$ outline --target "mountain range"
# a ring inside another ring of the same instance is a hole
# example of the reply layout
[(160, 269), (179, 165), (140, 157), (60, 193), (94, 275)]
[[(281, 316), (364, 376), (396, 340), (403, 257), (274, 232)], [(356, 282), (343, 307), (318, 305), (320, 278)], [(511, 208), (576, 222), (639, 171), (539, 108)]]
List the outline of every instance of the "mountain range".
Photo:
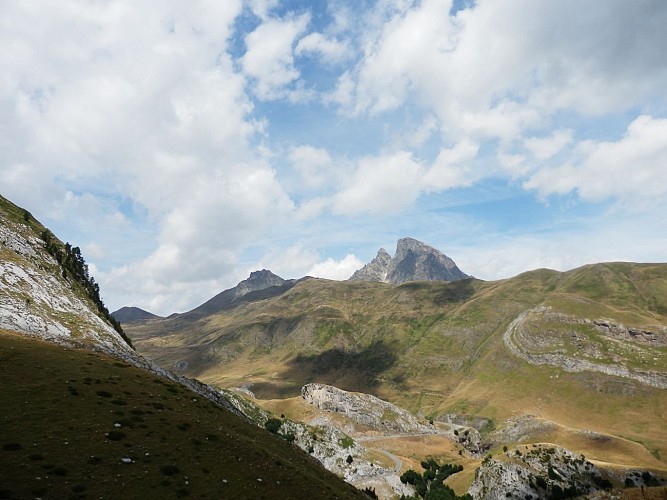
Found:
[(475, 498), (565, 498), (616, 489), (615, 495), (664, 495), (667, 462), (667, 264), (601, 263), (561, 272), (541, 268), (505, 280), (484, 281), (467, 276), (443, 253), (410, 237), (399, 240), (394, 258), (384, 251), (346, 282), (307, 277), (287, 280), (265, 270), (253, 272), (247, 279), (188, 312), (162, 318), (136, 308), (124, 308), (109, 316), (85, 270), (79, 250), (61, 242), (27, 212), (0, 197), (0, 369), (4, 378), (0, 405), (5, 411), (0, 442), (11, 467), (0, 468), (0, 497), (164, 496), (355, 498), (362, 494), (339, 479), (376, 491), (382, 498), (415, 494), (417, 486), (398, 479), (401, 474), (447, 462), (464, 468), (444, 481), (459, 494), (469, 492)]
[[(506, 280), (487, 282), (472, 278), (450, 281), (411, 281), (399, 284), (363, 280), (335, 281), (310, 278), (260, 300), (246, 300), (185, 323), (175, 318), (125, 326), (137, 348), (163, 366), (221, 387), (242, 387), (251, 391), (260, 405), (296, 418), (304, 412), (297, 404), (302, 386), (316, 382), (375, 396), (436, 422), (471, 425), (480, 421), (479, 449), (517, 446), (521, 443), (550, 443), (584, 455), (615, 470), (647, 470), (665, 475), (667, 447), (667, 264), (604, 263), (584, 266), (564, 273), (540, 268)], [(465, 491), (475, 477), (469, 478), (459, 486)]]

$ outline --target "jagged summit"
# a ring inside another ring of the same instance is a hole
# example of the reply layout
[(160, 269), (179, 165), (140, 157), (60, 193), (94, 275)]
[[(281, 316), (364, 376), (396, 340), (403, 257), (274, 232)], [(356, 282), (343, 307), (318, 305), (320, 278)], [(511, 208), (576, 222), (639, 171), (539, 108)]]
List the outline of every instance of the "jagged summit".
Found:
[(388, 267), (391, 261), (391, 257), (384, 248), (380, 248), (375, 258), (371, 262), (355, 272), (351, 277), (350, 280), (361, 281), (378, 281), (383, 282), (386, 280)]
[(368, 264), (353, 274), (349, 279), (355, 281), (377, 281), (398, 284), (410, 281), (417, 281), (421, 280), (428, 281), (455, 281), (470, 278), (458, 268), (453, 260), (438, 250), (424, 243), (412, 238), (407, 237), (398, 240), (396, 252), (393, 258), (382, 248), (378, 251), (377, 256)]

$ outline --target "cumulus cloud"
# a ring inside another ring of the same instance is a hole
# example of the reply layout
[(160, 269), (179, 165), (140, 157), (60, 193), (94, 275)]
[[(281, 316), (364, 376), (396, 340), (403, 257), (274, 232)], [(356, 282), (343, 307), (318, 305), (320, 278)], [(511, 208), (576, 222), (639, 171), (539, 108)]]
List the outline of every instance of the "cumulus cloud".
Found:
[(288, 155), (290, 160), (307, 186), (315, 188), (321, 186), (331, 174), (332, 166), (332, 159), (328, 151), (323, 148), (318, 148), (307, 145), (292, 147)]
[(629, 125), (626, 134), (617, 142), (599, 141), (583, 141), (577, 145), (574, 157), (571, 161), (555, 167), (544, 169), (534, 174), (525, 184), (525, 188), (537, 190), (543, 197), (553, 194), (565, 194), (575, 191), (584, 199), (594, 201), (616, 198), (637, 206), (648, 206), (664, 205), (661, 201), (667, 193), (667, 141), (667, 119), (658, 119), (648, 116), (640, 116)]
[(303, 14), (297, 17), (290, 17), (286, 19), (270, 18), (265, 20), (252, 32), (246, 36), (245, 41), (247, 49), (241, 60), (245, 74), (254, 81), (253, 89), (256, 95), (263, 100), (273, 100), (287, 95), (289, 85), (299, 79), (300, 75), (294, 64), (294, 45), (296, 40), (305, 30), (310, 20), (310, 14)]
[[(90, 250), (93, 261), (109, 256), (106, 267), (97, 265), (105, 293), (126, 298), (161, 295), (165, 299), (194, 296), (185, 290), (195, 282), (203, 291), (220, 284), (234, 267), (244, 247), (294, 209), (291, 201), (278, 182), (274, 170), (251, 149), (250, 140), (262, 128), (251, 116), (253, 103), (245, 91), (246, 78), (237, 71), (226, 49), (233, 22), (242, 9), (241, 1), (199, 3), (188, 8), (163, 4), (65, 2), (53, 8), (17, 3), (3, 10), (0, 41), (16, 51), (2, 51), (0, 62), (4, 77), (0, 83), (0, 108), (3, 113), (3, 165), (0, 171), (0, 182), (16, 201), (32, 207), (41, 219), (66, 225), (64, 237)], [(118, 210), (120, 201), (127, 198), (140, 209), (142, 223), (152, 225), (139, 230)], [(115, 270), (107, 268), (119, 250), (133, 260)], [(123, 248), (112, 248), (112, 242), (124, 242)], [(138, 242), (126, 241), (125, 234), (131, 234)], [(301, 26), (307, 18), (293, 21)]]
[(555, 131), (548, 137), (532, 137), (524, 139), (523, 144), (524, 148), (530, 151), (535, 158), (539, 160), (545, 160), (550, 158), (556, 154), (573, 141), (573, 131), (569, 129)]
[(350, 48), (348, 44), (330, 37), (318, 32), (314, 32), (307, 35), (300, 39), (295, 48), (295, 54), (298, 56), (308, 55), (317, 56), (323, 61), (327, 63), (332, 64), (340, 62), (350, 55)]
[(307, 274), (311, 276), (335, 280), (343, 280), (347, 279), (357, 270), (363, 267), (364, 263), (352, 254), (348, 254), (342, 259), (338, 261), (332, 258), (329, 258), (322, 262), (319, 262), (311, 267)]
[(471, 185), (478, 180), (479, 173), (473, 168), (473, 161), (477, 154), (479, 148), (478, 144), (468, 141), (463, 141), (448, 149), (442, 149), (438, 155), (434, 163), (425, 174), (422, 180), (425, 191), (440, 191), (457, 187), (467, 186)]
[(339, 84), (337, 100), (357, 112), (377, 113), (393, 109), (413, 99), (436, 112), (445, 133), (508, 138), (540, 124), (550, 114), (566, 109), (595, 114), (627, 110), (667, 85), (667, 70), (659, 59), (667, 45), (667, 35), (654, 20), (667, 18), (667, 5), (658, 1), (628, 3), (620, 0), (589, 2), (584, 9), (573, 1), (541, 3), (523, 0), (477, 2), (472, 8), (460, 10), (456, 16), (450, 16), (451, 1), (427, 0), (418, 3), (407, 2), (390, 11), (390, 19), (368, 35), (363, 57), (353, 72), (344, 74)]
[(357, 169), (345, 187), (336, 194), (332, 207), (335, 213), (349, 215), (364, 212), (378, 214), (398, 212), (413, 203), (420, 193), (421, 178), (424, 170), (421, 164), (413, 159), (411, 153), (404, 151), (400, 151), (396, 153), (374, 157), (367, 157), (360, 160)]

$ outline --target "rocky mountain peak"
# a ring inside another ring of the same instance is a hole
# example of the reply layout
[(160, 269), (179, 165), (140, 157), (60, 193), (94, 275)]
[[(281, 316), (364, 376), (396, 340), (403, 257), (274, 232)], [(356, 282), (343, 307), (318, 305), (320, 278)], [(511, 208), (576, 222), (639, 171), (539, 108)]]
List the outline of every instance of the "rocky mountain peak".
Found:
[(269, 270), (263, 269), (261, 270), (251, 272), (249, 278), (240, 283), (253, 283), (256, 285), (262, 285), (275, 286), (283, 284), (286, 281)]
[(361, 269), (356, 271), (349, 280), (362, 281), (385, 281), (388, 267), (391, 260), (391, 257), (384, 248), (380, 248), (375, 258)]
[(438, 250), (413, 238), (406, 237), (398, 240), (395, 256), (391, 257), (384, 249), (380, 249), (373, 261), (354, 273), (349, 280), (362, 281), (377, 281), (397, 284), (412, 281), (424, 280), (429, 281), (453, 281), (470, 278), (458, 268), (453, 260)]

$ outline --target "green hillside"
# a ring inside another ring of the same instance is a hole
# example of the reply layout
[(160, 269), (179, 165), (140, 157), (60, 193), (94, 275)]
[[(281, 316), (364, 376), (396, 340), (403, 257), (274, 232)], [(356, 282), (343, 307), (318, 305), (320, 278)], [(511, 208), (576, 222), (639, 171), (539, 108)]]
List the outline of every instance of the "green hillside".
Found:
[(107, 356), (85, 350), (70, 349), (0, 330), (0, 412), (2, 416), (0, 431), (0, 498), (209, 498), (361, 498), (361, 493), (324, 469), (305, 453), (266, 431), (246, 422), (181, 386)]
[[(667, 369), (667, 264), (610, 263), (586, 266), (564, 273), (540, 269), (502, 281), (414, 282), (398, 285), (363, 282), (337, 282), (315, 279), (304, 281), (279, 297), (247, 303), (188, 323), (179, 317), (126, 327), (139, 351), (145, 353), (164, 366), (221, 386), (248, 386), (261, 399), (286, 398), (297, 395), (302, 384), (319, 381), (349, 390), (372, 393), (411, 410), (435, 417), (449, 412), (484, 416), (497, 424), (514, 415), (531, 414), (576, 429), (587, 429), (640, 443), (647, 448), (647, 460), (664, 464), (667, 456), (667, 397), (665, 389), (630, 378), (586, 370), (571, 372), (558, 365), (532, 364), (511, 352), (503, 338), (507, 328), (523, 313), (540, 307), (547, 311), (528, 316), (515, 336), (527, 356), (549, 359), (563, 357), (575, 364), (585, 362), (602, 371), (608, 366), (663, 380)], [(605, 321), (618, 331), (603, 331)], [(647, 332), (641, 339), (630, 334), (636, 331)]]

